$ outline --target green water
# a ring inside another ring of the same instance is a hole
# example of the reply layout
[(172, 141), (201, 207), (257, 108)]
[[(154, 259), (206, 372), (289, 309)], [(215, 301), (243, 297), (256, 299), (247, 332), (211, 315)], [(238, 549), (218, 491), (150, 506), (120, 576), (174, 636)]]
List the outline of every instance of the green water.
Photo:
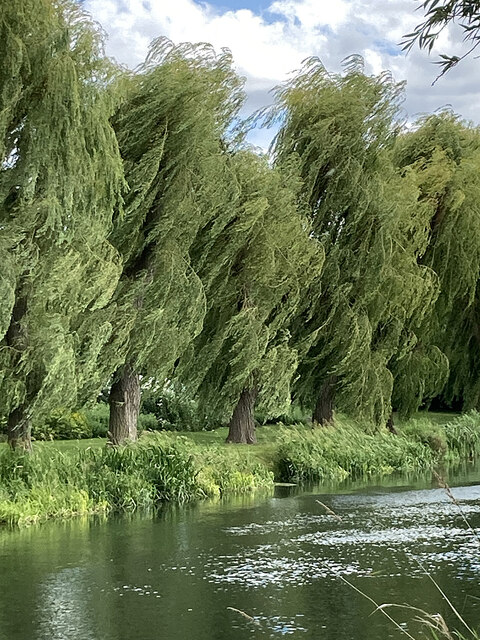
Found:
[[(370, 615), (375, 606), (342, 581), (341, 576), (378, 602), (406, 603), (443, 615), (454, 625), (449, 607), (425, 572), (430, 574), (474, 627), (480, 626), (480, 553), (477, 541), (461, 519), (459, 511), (429, 477), (414, 479), (390, 479), (385, 483), (356, 483), (306, 490), (279, 486), (274, 496), (256, 496), (219, 503), (205, 503), (185, 508), (170, 508), (154, 516), (76, 520), (15, 531), (0, 530), (0, 639), (5, 640), (234, 640), (269, 638), (385, 640), (403, 635), (378, 612)], [(480, 471), (472, 467), (448, 478), (472, 527), (480, 525)], [(422, 636), (410, 613), (399, 610), (393, 615), (417, 638)], [(340, 516), (340, 520), (326, 514), (316, 500), (324, 502)], [(254, 618), (253, 622), (227, 607), (238, 608)]]

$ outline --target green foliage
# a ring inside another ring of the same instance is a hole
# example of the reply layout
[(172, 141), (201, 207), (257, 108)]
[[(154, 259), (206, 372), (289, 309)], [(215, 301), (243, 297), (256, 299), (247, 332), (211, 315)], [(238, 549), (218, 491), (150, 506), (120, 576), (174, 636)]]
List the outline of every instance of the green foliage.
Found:
[(449, 453), (449, 457), (453, 460), (472, 459), (480, 455), (480, 414), (474, 410), (460, 416), (445, 426), (445, 431)]
[[(107, 438), (109, 423), (109, 406), (103, 403), (98, 403), (91, 409), (72, 412), (66, 409), (58, 409), (51, 412), (40, 422), (32, 426), (32, 437), (36, 440), (73, 440), (95, 438)], [(149, 413), (140, 413), (138, 423), (139, 431), (148, 430), (155, 430), (160, 427), (156, 415)]]
[(159, 426), (159, 422), (155, 414), (151, 413), (140, 413), (138, 420), (138, 427), (140, 432), (146, 430), (153, 431), (158, 430)]
[(199, 231), (223, 223), (224, 216), (228, 216), (231, 188), (225, 158), (227, 131), (243, 99), (242, 82), (232, 70), (231, 56), (226, 50), (217, 56), (211, 45), (175, 45), (162, 37), (152, 44), (145, 64), (125, 82), (125, 100), (114, 116), (113, 121), (123, 160), (129, 190), (125, 197), (125, 215), (117, 217), (111, 240), (122, 256), (123, 272), (109, 310), (114, 333), (85, 392), (87, 396), (107, 379), (114, 369), (126, 363), (136, 372), (150, 374), (161, 381), (169, 374), (176, 360), (201, 328), (205, 310), (205, 294), (201, 282), (190, 261), (189, 250)]
[(57, 409), (52, 412), (38, 425), (34, 424), (32, 428), (32, 437), (38, 440), (69, 439), (86, 439), (96, 437), (86, 415), (81, 411), (71, 412), (65, 409)]
[(399, 130), (398, 109), (403, 89), (387, 72), (373, 78), (364, 75), (363, 62), (358, 56), (346, 60), (344, 75), (329, 74), (317, 58), (309, 59), (297, 75), (277, 90), (275, 106), (267, 113), (267, 124), (281, 124), (272, 149), (276, 165), (283, 167), (297, 157), (299, 174), (302, 181), (301, 198), (306, 202), (314, 236), (323, 244), (326, 257), (322, 278), (304, 289), (302, 301), (290, 326), (294, 344), (300, 347), (300, 359), (295, 394), (306, 407), (314, 406), (323, 381), (333, 373), (336, 377), (337, 406), (343, 410), (381, 424), (390, 416), (393, 377), (389, 367), (392, 357), (414, 346), (405, 333), (409, 323), (418, 320), (438, 293), (434, 272), (417, 264), (418, 255), (425, 247), (427, 238), (426, 209), (418, 206), (416, 185), (413, 180), (402, 180), (392, 164), (391, 148)]
[(243, 493), (262, 488), (272, 488), (274, 474), (261, 462), (255, 456), (248, 452), (238, 450), (233, 447), (219, 446), (209, 447), (209, 448), (201, 453), (197, 451), (198, 463), (201, 468), (198, 480), (208, 495), (222, 495), (226, 493)]
[(200, 412), (222, 419), (229, 419), (243, 389), (255, 387), (258, 392), (259, 407), (267, 416), (284, 412), (290, 403), (290, 383), (297, 365), (297, 353), (290, 343), (288, 320), (294, 312), (305, 287), (321, 273), (324, 253), (319, 243), (310, 236), (310, 227), (298, 203), (298, 183), (293, 168), (272, 169), (265, 158), (259, 157), (250, 151), (238, 151), (229, 160), (229, 166), (236, 189), (235, 197), (229, 205), (230, 220), (221, 233), (200, 235), (191, 250), (192, 263), (198, 272), (206, 291), (207, 311), (202, 331), (188, 350), (177, 368), (177, 375), (199, 398)]
[(84, 409), (83, 412), (92, 434), (92, 438), (106, 438), (107, 436), (109, 424), (109, 406), (103, 402), (97, 402), (92, 408)]
[(414, 345), (413, 349), (393, 362), (392, 370), (395, 377), (395, 405), (403, 414), (409, 414), (444, 390), (443, 399), (448, 403), (455, 399), (461, 399), (464, 409), (476, 408), (480, 397), (477, 316), (479, 295), (477, 288), (480, 271), (480, 210), (480, 133), (478, 129), (462, 122), (448, 110), (439, 114), (421, 119), (414, 130), (399, 137), (395, 147), (395, 161), (405, 176), (415, 181), (418, 187), (418, 203), (429, 210), (428, 243), (423, 253), (419, 257), (424, 265), (437, 274), (440, 292), (438, 297), (416, 325), (410, 327), (410, 338)]
[[(0, 415), (7, 416), (18, 410), (18, 437), (28, 439), (28, 420), (37, 421), (57, 406), (77, 404), (77, 390), (92, 364), (93, 353), (79, 353), (78, 333), (91, 326), (94, 309), (101, 309), (111, 297), (119, 276), (119, 260), (117, 252), (107, 240), (114, 210), (121, 210), (121, 195), (124, 186), (122, 165), (115, 136), (110, 123), (114, 102), (111, 90), (117, 71), (103, 54), (101, 30), (76, 3), (66, 0), (19, 0), (2, 4), (0, 16), (0, 226), (2, 233), (0, 252), (2, 271), (0, 278)], [(97, 340), (97, 352), (109, 337), (109, 327), (104, 327)]]
[(442, 455), (445, 454), (451, 443), (447, 442), (447, 437), (445, 428), (440, 425), (433, 423), (427, 418), (412, 418), (401, 427), (401, 434), (410, 439), (419, 442)]
[(454, 67), (477, 48), (480, 42), (480, 2), (476, 0), (429, 0), (422, 0), (420, 7), (425, 12), (424, 21), (416, 26), (414, 31), (403, 36), (404, 39), (402, 43), (404, 49), (409, 50), (417, 43), (420, 48), (426, 49), (431, 52), (436, 41), (440, 34), (450, 23), (454, 22), (460, 26), (464, 35), (463, 41), (468, 43), (468, 48), (461, 56), (441, 54), (435, 64), (439, 65), (441, 69), (438, 79)]
[(162, 389), (148, 389), (142, 393), (142, 411), (154, 415), (157, 422), (154, 428), (163, 430), (194, 431), (200, 431), (204, 426), (204, 422), (200, 416), (197, 402), (191, 398), (187, 391), (182, 385), (169, 383), (165, 385)]
[(369, 434), (345, 420), (339, 419), (336, 428), (328, 427), (318, 428), (307, 434), (304, 429), (284, 431), (277, 453), (277, 476), (283, 480), (306, 481), (368, 476), (373, 475), (386, 475), (396, 471), (406, 472), (431, 468), (440, 453), (414, 438), (393, 435), (384, 431), (374, 434)]
[(206, 455), (202, 449), (181, 438), (174, 439), (158, 434), (148, 434), (137, 443), (121, 447), (87, 448), (65, 453), (38, 445), (32, 455), (16, 453), (6, 449), (0, 450), (0, 522), (15, 524), (27, 524), (53, 517), (65, 517), (96, 512), (131, 511), (137, 509), (150, 509), (163, 502), (170, 501), (182, 503), (187, 501), (230, 492), (244, 492), (263, 487), (273, 487), (273, 474), (254, 458), (247, 458), (227, 448), (213, 450)]

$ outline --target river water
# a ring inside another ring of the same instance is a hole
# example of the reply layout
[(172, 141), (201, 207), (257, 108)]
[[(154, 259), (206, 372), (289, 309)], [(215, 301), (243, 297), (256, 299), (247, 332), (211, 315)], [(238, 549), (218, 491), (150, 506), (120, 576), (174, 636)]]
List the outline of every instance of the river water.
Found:
[[(400, 478), (302, 490), (296, 487), (277, 487), (274, 495), (258, 495), (216, 503), (204, 503), (182, 508), (167, 508), (158, 514), (101, 520), (92, 518), (49, 523), (26, 530), (0, 530), (0, 639), (5, 640), (235, 640), (270, 638), (382, 640), (406, 636), (380, 613), (366, 596), (378, 603), (406, 603), (444, 616), (452, 627), (461, 627), (440, 592), (440, 588), (473, 627), (480, 626), (480, 546), (472, 531), (463, 520), (459, 509), (430, 476), (414, 479)], [(448, 482), (471, 527), (480, 527), (480, 468), (472, 467), (449, 475)], [(400, 626), (417, 638), (422, 634), (411, 610), (390, 609)], [(339, 517), (328, 515), (317, 499), (333, 510)]]

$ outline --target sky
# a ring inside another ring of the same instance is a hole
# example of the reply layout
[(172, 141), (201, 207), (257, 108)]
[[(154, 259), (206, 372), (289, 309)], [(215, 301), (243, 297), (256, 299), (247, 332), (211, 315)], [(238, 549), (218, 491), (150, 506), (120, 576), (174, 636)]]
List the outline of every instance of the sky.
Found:
[[(458, 27), (452, 26), (441, 34), (431, 55), (414, 48), (407, 56), (397, 43), (423, 19), (418, 0), (212, 0), (208, 2), (197, 0), (83, 0), (84, 7), (107, 33), (107, 53), (121, 63), (133, 68), (143, 61), (150, 41), (159, 36), (166, 36), (174, 42), (209, 42), (218, 50), (225, 46), (232, 51), (236, 69), (246, 80), (247, 101), (242, 114), (246, 115), (272, 102), (271, 89), (286, 80), (309, 56), (318, 56), (329, 71), (338, 73), (343, 59), (352, 54), (360, 54), (365, 58), (367, 74), (376, 74), (388, 68), (398, 81), (407, 80), (405, 117), (411, 122), (421, 115), (448, 106), (465, 119), (480, 123), (480, 61), (471, 56), (432, 86), (439, 68), (433, 63), (439, 53), (462, 54), (461, 36)], [(250, 135), (250, 141), (266, 150), (272, 135), (271, 131), (259, 130)]]

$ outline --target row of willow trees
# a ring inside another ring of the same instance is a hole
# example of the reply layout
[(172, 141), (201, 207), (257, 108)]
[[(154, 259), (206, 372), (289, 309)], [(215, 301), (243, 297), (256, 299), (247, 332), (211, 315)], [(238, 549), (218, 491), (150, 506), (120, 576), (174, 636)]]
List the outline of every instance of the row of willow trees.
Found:
[[(153, 42), (144, 65), (130, 73), (105, 57), (100, 29), (70, 0), (6, 0), (0, 8), (0, 418), (6, 422), (10, 444), (30, 448), (30, 425), (58, 406), (79, 407), (94, 400), (105, 385), (110, 387), (110, 437), (113, 444), (135, 439), (142, 380), (175, 380), (197, 400), (204, 415), (230, 421), (229, 441), (255, 442), (254, 407), (271, 417), (284, 413), (292, 400), (310, 410), (319, 425), (331, 421), (334, 407), (381, 426), (389, 423), (393, 409), (407, 415), (436, 396), (474, 408), (480, 404), (479, 322), (480, 224), (480, 132), (446, 111), (423, 119), (410, 131), (401, 126), (402, 87), (387, 72), (375, 77), (365, 75), (361, 59), (349, 58), (341, 75), (330, 75), (316, 58), (274, 92), (274, 105), (243, 124), (238, 115), (244, 99), (242, 80), (234, 72), (229, 51), (217, 55), (209, 45), (174, 45), (163, 38)], [(269, 159), (244, 144), (246, 130), (260, 122), (277, 130)]]

